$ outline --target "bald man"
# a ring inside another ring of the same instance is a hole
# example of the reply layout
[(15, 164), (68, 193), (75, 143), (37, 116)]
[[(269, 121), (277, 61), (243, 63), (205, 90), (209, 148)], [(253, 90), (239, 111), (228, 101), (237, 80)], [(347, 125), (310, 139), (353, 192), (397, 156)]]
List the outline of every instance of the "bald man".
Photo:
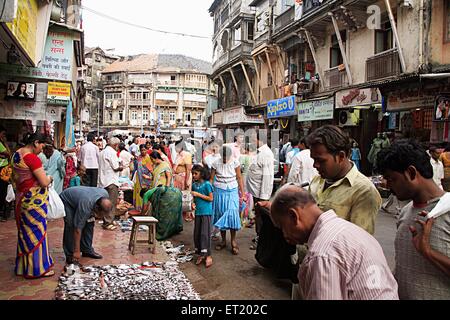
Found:
[(65, 254), (67, 264), (79, 262), (82, 253), (83, 257), (87, 257), (95, 259), (102, 259), (102, 256), (96, 252), (92, 246), (96, 214), (101, 217), (107, 216), (111, 213), (113, 206), (109, 198), (108, 193), (104, 188), (97, 188), (80, 186), (66, 189), (59, 195), (64, 204), (66, 215), (64, 219), (64, 226), (63, 247)]
[(287, 185), (278, 191), (271, 206), (271, 217), (274, 225), (281, 229), (287, 242), (294, 245), (307, 243), (309, 250), (300, 267), (298, 275), (300, 291), (303, 297), (308, 300), (369, 300), (380, 299), (398, 300), (397, 284), (389, 268), (381, 247), (375, 238), (358, 226), (337, 216), (333, 210), (323, 212), (317, 205), (313, 197), (300, 186)]

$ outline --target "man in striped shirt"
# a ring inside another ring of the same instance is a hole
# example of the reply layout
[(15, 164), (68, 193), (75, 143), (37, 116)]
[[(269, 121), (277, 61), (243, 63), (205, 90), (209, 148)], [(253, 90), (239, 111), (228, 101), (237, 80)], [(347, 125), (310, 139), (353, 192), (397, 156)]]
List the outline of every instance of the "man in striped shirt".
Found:
[(358, 226), (337, 216), (333, 210), (323, 212), (317, 205), (313, 197), (301, 187), (293, 185), (287, 185), (278, 191), (271, 206), (271, 217), (274, 225), (281, 229), (287, 242), (291, 244), (307, 244), (309, 250), (300, 267), (298, 275), (301, 293), (306, 300), (372, 300), (376, 299), (387, 300), (398, 300), (397, 284), (389, 268), (381, 247), (374, 237)]

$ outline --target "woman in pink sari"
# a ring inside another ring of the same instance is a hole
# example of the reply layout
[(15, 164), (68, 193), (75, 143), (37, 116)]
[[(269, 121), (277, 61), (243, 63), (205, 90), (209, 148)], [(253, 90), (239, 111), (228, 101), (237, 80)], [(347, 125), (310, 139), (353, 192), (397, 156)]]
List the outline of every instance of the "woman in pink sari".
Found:
[[(181, 141), (176, 144), (175, 148), (177, 153), (173, 171), (174, 173), (174, 187), (182, 191), (189, 191), (191, 188), (191, 184), (192, 178), (191, 174), (192, 166), (192, 154), (184, 150), (184, 143), (185, 142)], [(183, 212), (185, 219), (188, 222), (193, 220), (192, 212)]]
[(49, 253), (47, 235), (48, 190), (47, 188), (53, 180), (52, 176), (47, 176), (37, 155), (42, 152), (47, 140), (45, 136), (39, 133), (28, 134), (25, 140), (26, 145), (18, 150), (13, 156), (13, 167), (17, 192), (16, 199), (16, 222), (18, 230), (18, 241), (15, 271), (16, 275), (28, 278), (34, 278), (45, 277), (54, 275), (53, 266), (53, 261)]

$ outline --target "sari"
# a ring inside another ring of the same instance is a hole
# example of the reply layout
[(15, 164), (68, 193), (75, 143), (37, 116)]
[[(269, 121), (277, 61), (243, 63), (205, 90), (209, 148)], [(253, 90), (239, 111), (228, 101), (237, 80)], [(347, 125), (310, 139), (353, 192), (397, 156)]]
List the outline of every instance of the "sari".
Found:
[(141, 190), (149, 188), (151, 184), (152, 180), (146, 179), (142, 176), (145, 175), (152, 176), (152, 171), (153, 171), (151, 159), (148, 154), (144, 156), (146, 157), (139, 156), (137, 160), (137, 169), (135, 175), (134, 191), (133, 198), (133, 205), (136, 210), (141, 211), (143, 204), (143, 200), (140, 194)]
[[(187, 165), (191, 165), (192, 163), (192, 156), (189, 152), (183, 151), (181, 153), (177, 155), (174, 167), (174, 186), (180, 190), (181, 191), (185, 191), (187, 188), (186, 183)], [(191, 178), (191, 174), (188, 178), (188, 181), (191, 182), (192, 176)], [(181, 171), (178, 170), (181, 169)]]
[[(63, 188), (64, 190), (70, 187), (70, 180), (76, 176), (77, 174), (77, 172), (74, 159), (73, 158), (71, 155), (67, 155), (65, 159), (66, 159), (66, 163), (64, 181)], [(97, 184), (97, 182), (94, 183)]]
[(16, 275), (28, 278), (38, 278), (49, 272), (53, 265), (53, 260), (49, 254), (47, 235), (47, 219), (46, 221), (48, 206), (48, 189), (40, 187), (32, 172), (30, 167), (26, 164), (24, 158), (20, 153), (16, 152), (13, 157), (13, 165), (17, 188), (16, 203), (16, 223), (18, 230), (18, 238), (17, 253), (15, 271)]
[[(167, 180), (165, 172), (169, 171), (171, 174), (172, 170), (169, 163), (165, 161), (164, 161), (154, 168), (153, 173), (153, 178), (150, 187), (152, 189), (159, 186), (166, 186)], [(173, 185), (173, 181), (171, 181), (170, 183), (171, 187)]]

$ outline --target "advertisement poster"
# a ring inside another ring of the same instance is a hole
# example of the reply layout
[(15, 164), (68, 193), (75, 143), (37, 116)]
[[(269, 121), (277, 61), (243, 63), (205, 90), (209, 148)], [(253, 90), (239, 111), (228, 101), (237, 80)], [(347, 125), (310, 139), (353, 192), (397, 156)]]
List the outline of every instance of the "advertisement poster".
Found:
[(436, 121), (450, 121), (450, 95), (441, 95), (436, 98), (436, 99), (434, 111), (434, 116), (433, 120)]
[(22, 48), (33, 62), (35, 64), (37, 63), (36, 58), (36, 33), (37, 27), (38, 5), (37, 0), (18, 0), (18, 5), (16, 17), (12, 23), (7, 23), (5, 24), (7, 28), (12, 34), (16, 39)]
[(317, 120), (322, 120), (333, 119), (334, 98), (330, 98), (328, 99), (309, 101), (303, 102), (298, 104), (298, 121), (303, 122)]
[(69, 83), (53, 82), (49, 82), (48, 85), (48, 92), (47, 97), (49, 105), (50, 104), (55, 104), (66, 105), (69, 103), (71, 95), (71, 84)]
[(35, 83), (17, 82), (8, 82), (7, 85), (7, 98), (9, 99), (13, 98), (14, 99), (23, 99), (34, 100), (35, 96), (35, 89), (36, 85)]

